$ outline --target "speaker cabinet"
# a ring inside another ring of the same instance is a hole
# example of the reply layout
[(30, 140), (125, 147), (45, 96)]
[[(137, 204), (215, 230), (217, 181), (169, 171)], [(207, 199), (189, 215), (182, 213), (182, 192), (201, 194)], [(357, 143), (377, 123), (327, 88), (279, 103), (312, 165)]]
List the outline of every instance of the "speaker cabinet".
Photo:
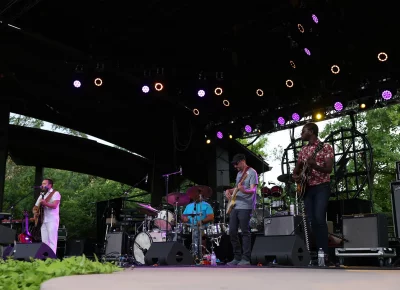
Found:
[(16, 239), (16, 230), (0, 225), (0, 244), (6, 245), (10, 244), (13, 244)]
[(104, 254), (109, 255), (113, 255), (113, 254), (117, 255), (121, 255), (128, 254), (128, 234), (124, 232), (114, 232), (107, 234), (106, 239), (107, 237), (106, 253)]
[(13, 246), (8, 247), (4, 252), (3, 256), (10, 256), (16, 260), (21, 260), (30, 261), (31, 258), (44, 260), (48, 258), (56, 259), (56, 255), (48, 245), (44, 243), (22, 244), (17, 243)]
[(184, 247), (184, 245), (178, 242), (162, 242), (160, 243), (152, 243), (150, 247), (145, 256), (144, 260), (146, 265), (152, 265), (156, 264), (161, 265), (191, 265), (195, 263), (192, 256), (188, 249)]
[(397, 161), (396, 164), (396, 180), (400, 182), (400, 161)]
[(251, 255), (251, 264), (256, 265), (260, 263), (266, 265), (275, 260), (278, 265), (307, 266), (310, 262), (310, 254), (302, 238), (296, 235), (289, 235), (287, 236), (257, 236), (253, 248)]
[(278, 216), (274, 217), (268, 217), (264, 219), (264, 236), (278, 236), (282, 235), (284, 236), (296, 234), (297, 235), (302, 236), (304, 235), (303, 230), (302, 221), (302, 217), (298, 216)]
[[(391, 196), (392, 206), (393, 220), (395, 231), (395, 236), (400, 239), (400, 181), (396, 181), (398, 182), (392, 182), (391, 185)], [(399, 171), (400, 169), (400, 164), (399, 166)]]
[(80, 256), (84, 253), (84, 249), (85, 241), (84, 239), (70, 239), (72, 240), (68, 240), (67, 245), (66, 256)]
[(366, 248), (387, 247), (389, 246), (388, 237), (388, 227), (387, 218), (384, 214), (378, 213), (380, 214), (363, 214), (347, 216), (343, 216), (343, 236), (347, 241), (344, 242), (344, 248)]

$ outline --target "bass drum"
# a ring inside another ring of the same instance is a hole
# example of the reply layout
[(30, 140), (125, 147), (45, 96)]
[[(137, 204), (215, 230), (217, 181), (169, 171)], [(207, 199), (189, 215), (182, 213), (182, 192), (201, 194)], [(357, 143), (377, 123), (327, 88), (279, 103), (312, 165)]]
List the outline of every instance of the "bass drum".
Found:
[(152, 231), (150, 232), (141, 232), (136, 235), (134, 239), (133, 250), (133, 255), (136, 261), (144, 265), (145, 263), (144, 259), (147, 252), (153, 242), (166, 242), (166, 233), (161, 231)]

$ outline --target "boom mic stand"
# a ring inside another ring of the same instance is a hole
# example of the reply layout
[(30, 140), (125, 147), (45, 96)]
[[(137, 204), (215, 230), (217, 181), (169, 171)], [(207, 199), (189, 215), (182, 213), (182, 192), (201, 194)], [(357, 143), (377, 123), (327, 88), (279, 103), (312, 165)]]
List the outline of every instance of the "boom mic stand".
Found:
[(33, 193), (31, 193), (31, 192), (25, 195), (15, 203), (11, 205), (9, 209), (11, 214), (9, 218), (10, 224), (10, 228), (13, 229), (13, 224), (12, 222), (14, 218), (14, 212), (15, 208), (19, 203)]

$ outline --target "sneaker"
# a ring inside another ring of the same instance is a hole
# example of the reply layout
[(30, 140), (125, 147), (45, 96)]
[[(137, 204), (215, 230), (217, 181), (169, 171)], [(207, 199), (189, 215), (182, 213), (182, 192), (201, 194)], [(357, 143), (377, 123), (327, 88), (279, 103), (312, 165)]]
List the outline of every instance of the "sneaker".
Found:
[(227, 263), (226, 265), (230, 266), (234, 266), (238, 265), (241, 261), (234, 259), (233, 260)]
[(242, 259), (238, 264), (238, 266), (243, 266), (250, 265), (250, 261)]

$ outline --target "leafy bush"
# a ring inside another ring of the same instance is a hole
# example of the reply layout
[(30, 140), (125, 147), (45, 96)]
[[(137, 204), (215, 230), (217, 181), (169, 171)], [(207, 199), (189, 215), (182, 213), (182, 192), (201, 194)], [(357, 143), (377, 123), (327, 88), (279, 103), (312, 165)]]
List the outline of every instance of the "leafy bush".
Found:
[(97, 260), (96, 261), (92, 261), (83, 256), (78, 257), (72, 257), (63, 259), (62, 261), (53, 259), (48, 259), (44, 261), (40, 260), (33, 260), (30, 262), (8, 259), (4, 261), (0, 259), (0, 290), (15, 290), (19, 289), (24, 290), (39, 290), (42, 283), (50, 279), (63, 276), (93, 274), (100, 274), (111, 273), (122, 270), (122, 268), (118, 268), (115, 264), (109, 263), (102, 263)]

